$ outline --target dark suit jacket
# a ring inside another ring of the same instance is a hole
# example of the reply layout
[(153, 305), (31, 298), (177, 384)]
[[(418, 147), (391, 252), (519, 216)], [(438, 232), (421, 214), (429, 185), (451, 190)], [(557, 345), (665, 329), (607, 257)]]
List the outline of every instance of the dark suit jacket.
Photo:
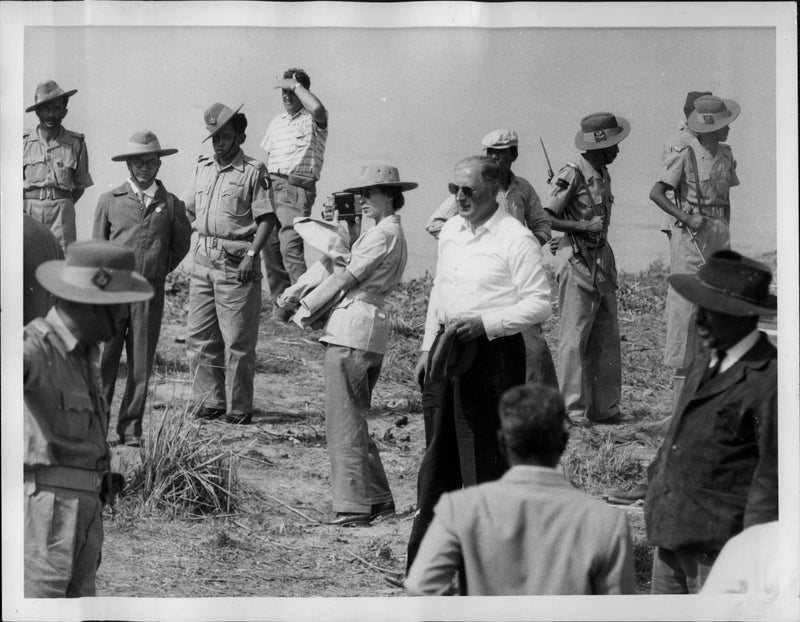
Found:
[(709, 354), (698, 357), (690, 369), (674, 416), (664, 442), (648, 470), (649, 484), (645, 505), (645, 517), (648, 536), (652, 544), (671, 550), (686, 548), (711, 552), (718, 552), (728, 539), (751, 525), (778, 519), (777, 434), (777, 351), (762, 332), (754, 346), (730, 368), (699, 388), (700, 380), (709, 363)]

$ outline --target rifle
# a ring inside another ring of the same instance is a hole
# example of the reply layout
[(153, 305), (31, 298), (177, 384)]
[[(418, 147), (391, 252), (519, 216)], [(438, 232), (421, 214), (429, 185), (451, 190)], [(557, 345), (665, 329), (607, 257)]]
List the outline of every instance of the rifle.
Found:
[(554, 174), (545, 146), (541, 137), (539, 139), (546, 160), (548, 176), (547, 181), (548, 185), (550, 183)]

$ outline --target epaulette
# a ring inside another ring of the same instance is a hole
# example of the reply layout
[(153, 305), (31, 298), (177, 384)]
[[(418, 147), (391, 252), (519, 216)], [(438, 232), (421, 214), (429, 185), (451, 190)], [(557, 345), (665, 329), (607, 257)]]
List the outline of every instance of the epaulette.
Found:
[(79, 132), (77, 132), (70, 130), (66, 130), (67, 133), (73, 137), (78, 139), (82, 141), (85, 140), (85, 135)]
[(672, 151), (679, 153), (685, 150), (689, 147), (689, 144), (679, 143), (678, 144), (674, 144), (671, 148)]
[(23, 138), (26, 138), (31, 134), (32, 130), (33, 129), (27, 129), (23, 131)]
[(50, 326), (43, 318), (37, 317), (30, 321), (24, 328), (24, 334), (26, 337), (30, 334), (38, 337), (44, 339), (48, 333), (53, 330)]
[(262, 168), (266, 168), (266, 165), (261, 161), (245, 154), (243, 154), (243, 162), (250, 165), (257, 169)]
[(198, 156), (198, 163), (210, 160), (210, 157), (207, 155), (203, 154)]

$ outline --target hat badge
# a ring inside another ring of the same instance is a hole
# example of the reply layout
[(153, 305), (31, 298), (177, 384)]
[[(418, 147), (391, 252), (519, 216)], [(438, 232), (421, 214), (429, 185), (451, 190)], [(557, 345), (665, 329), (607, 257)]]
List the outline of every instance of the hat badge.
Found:
[(108, 271), (101, 267), (95, 272), (91, 279), (92, 283), (102, 290), (104, 290), (112, 280), (112, 274)]
[(593, 132), (595, 140), (596, 141), (598, 142), (606, 140), (606, 134), (605, 130), (597, 130)]
[(216, 125), (217, 121), (217, 118), (212, 116), (208, 118), (207, 123), (210, 125)]
[(715, 118), (713, 114), (704, 114), (703, 117), (703, 122), (706, 124), (712, 124), (715, 122)]

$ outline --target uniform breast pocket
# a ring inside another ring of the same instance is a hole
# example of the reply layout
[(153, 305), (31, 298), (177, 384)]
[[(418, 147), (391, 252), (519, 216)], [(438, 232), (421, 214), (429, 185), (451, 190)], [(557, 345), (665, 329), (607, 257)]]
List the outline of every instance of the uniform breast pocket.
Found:
[(242, 185), (231, 184), (222, 190), (221, 199), (221, 207), (223, 211), (229, 214), (239, 216), (246, 214), (249, 210), (249, 206), (247, 202), (247, 188)]
[(93, 405), (90, 396), (74, 393), (63, 393), (61, 400), (61, 405), (56, 415), (53, 428), (57, 436), (64, 438), (78, 440), (87, 438), (93, 410)]
[(46, 181), (47, 177), (47, 166), (43, 156), (36, 155), (30, 157), (26, 156), (24, 162), (24, 177), (26, 182), (36, 185), (40, 185)]
[(73, 178), (77, 164), (77, 160), (74, 153), (71, 149), (58, 149), (53, 155), (53, 166), (55, 173), (56, 179), (60, 187), (65, 188), (71, 188), (73, 184)]

